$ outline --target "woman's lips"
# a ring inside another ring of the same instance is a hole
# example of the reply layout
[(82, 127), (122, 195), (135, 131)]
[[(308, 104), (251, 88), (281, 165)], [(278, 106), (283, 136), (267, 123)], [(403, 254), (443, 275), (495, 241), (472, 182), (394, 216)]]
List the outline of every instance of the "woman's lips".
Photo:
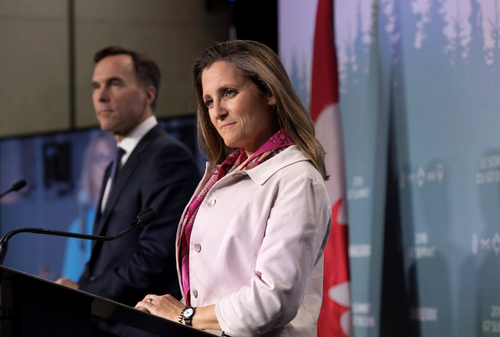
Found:
[(230, 122), (232, 123), (227, 123), (222, 125), (220, 128), (221, 130), (235, 124), (237, 122)]

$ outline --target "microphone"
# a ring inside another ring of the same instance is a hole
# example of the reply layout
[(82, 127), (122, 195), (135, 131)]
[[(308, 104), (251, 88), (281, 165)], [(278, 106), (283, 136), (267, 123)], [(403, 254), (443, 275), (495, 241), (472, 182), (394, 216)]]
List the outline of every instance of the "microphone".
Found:
[(152, 222), (156, 218), (156, 214), (151, 207), (147, 207), (140, 212), (137, 216), (136, 221), (123, 231), (115, 235), (106, 237), (102, 236), (91, 235), (44, 229), (40, 228), (22, 228), (10, 231), (0, 239), (0, 265), (2, 265), (8, 250), (8, 240), (16, 234), (25, 232), (39, 234), (67, 237), (90, 240), (103, 241), (109, 241), (117, 239), (138, 227), (144, 227)]
[(24, 180), (20, 180), (13, 184), (11, 188), (0, 195), (0, 199), (4, 196), (11, 192), (16, 191), (18, 191), (27, 185), (27, 184), (26, 180), (22, 179)]

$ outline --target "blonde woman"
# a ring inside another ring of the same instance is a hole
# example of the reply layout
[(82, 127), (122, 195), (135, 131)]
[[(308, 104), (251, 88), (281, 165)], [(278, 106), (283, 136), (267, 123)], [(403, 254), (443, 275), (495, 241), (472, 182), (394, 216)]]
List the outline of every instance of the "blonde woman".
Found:
[(282, 63), (274, 52), (261, 43), (250, 41), (231, 41), (218, 44), (206, 50), (194, 64), (194, 81), (198, 107), (198, 131), (201, 144), (208, 157), (206, 172), (182, 216), (177, 235), (177, 257), (179, 278), (184, 301), (180, 302), (169, 295), (147, 295), (136, 307), (141, 310), (201, 329), (218, 330), (230, 336), (316, 336), (316, 324), (322, 301), (323, 254), (330, 228), (331, 210), (324, 182), (327, 178), (324, 162), (324, 151), (314, 135), (313, 123), (294, 91)]

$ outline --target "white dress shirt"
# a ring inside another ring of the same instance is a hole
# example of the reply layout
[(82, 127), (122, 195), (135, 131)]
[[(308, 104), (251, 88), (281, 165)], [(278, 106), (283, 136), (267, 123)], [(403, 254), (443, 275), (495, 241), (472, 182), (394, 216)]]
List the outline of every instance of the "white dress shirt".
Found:
[[(123, 167), (133, 151), (142, 138), (153, 128), (159, 123), (154, 115), (149, 117), (140, 124), (135, 128), (125, 137), (116, 145), (124, 150), (125, 150), (125, 154), (122, 156), (120, 164), (119, 169)], [(101, 205), (101, 213), (103, 213), (110, 193), (111, 185), (111, 178), (108, 178), (105, 188)]]

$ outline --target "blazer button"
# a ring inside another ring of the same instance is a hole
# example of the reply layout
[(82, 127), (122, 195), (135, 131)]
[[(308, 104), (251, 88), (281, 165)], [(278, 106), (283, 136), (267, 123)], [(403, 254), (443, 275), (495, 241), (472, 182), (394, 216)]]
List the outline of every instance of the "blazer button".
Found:
[(95, 276), (91, 276), (89, 279), (90, 281), (94, 281), (95, 280)]
[(208, 202), (208, 206), (211, 207), (215, 206), (216, 202), (216, 199), (210, 199)]
[(197, 243), (194, 245), (194, 247), (196, 252), (199, 253), (200, 253), (201, 249), (201, 244)]
[(198, 291), (195, 289), (194, 289), (192, 294), (194, 294), (192, 295), (196, 298), (198, 298)]

